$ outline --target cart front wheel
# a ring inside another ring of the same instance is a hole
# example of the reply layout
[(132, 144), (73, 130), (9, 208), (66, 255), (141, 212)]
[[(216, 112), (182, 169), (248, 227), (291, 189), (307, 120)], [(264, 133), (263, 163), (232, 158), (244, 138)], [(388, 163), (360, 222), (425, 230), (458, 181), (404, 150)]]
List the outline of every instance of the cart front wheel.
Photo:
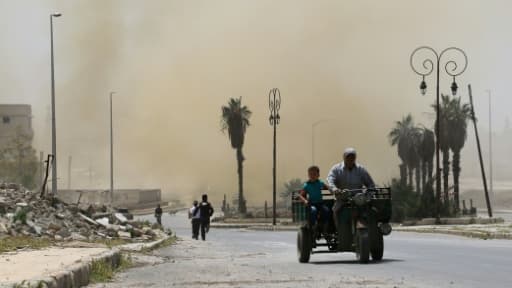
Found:
[(359, 229), (357, 233), (357, 243), (356, 256), (360, 263), (367, 263), (369, 262), (370, 252), (370, 247), (368, 231), (365, 229)]
[(307, 228), (304, 227), (299, 230), (297, 237), (297, 247), (298, 259), (300, 263), (305, 263), (309, 262), (311, 251), (311, 241), (312, 243), (311, 235), (311, 231)]

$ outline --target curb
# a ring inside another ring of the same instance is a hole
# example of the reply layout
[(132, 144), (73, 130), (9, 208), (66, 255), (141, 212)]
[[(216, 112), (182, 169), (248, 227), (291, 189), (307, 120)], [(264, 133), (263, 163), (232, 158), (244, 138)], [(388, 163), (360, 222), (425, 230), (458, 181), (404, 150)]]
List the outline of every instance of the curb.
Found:
[(298, 228), (298, 226), (287, 226), (275, 225), (277, 226), (269, 225), (264, 225), (258, 224), (254, 225), (248, 224), (226, 224), (224, 225), (211, 225), (210, 228), (221, 229), (246, 229), (256, 231), (296, 231)]
[[(122, 245), (111, 250), (102, 253), (96, 256), (91, 257), (82, 263), (72, 265), (65, 270), (56, 272), (50, 276), (42, 278), (32, 279), (16, 284), (1, 284), (0, 287), (19, 287), (34, 287), (61, 288), (73, 288), (87, 286), (90, 282), (92, 263), (98, 261), (103, 261), (110, 264), (113, 269), (119, 267), (122, 252), (136, 252), (141, 251), (144, 249), (153, 249), (171, 237), (172, 236), (167, 235), (161, 239), (148, 243), (133, 243)], [(44, 286), (37, 286), (42, 284)]]
[(171, 236), (167, 235), (166, 236), (158, 240), (152, 242), (146, 243), (133, 243), (122, 245), (117, 248), (124, 252), (139, 252), (143, 250), (144, 249), (149, 249), (151, 250), (160, 245), (165, 241), (169, 239), (170, 239)]
[(258, 231), (275, 231), (279, 232), (280, 231), (284, 232), (289, 231), (297, 231), (298, 229), (298, 225), (297, 227), (291, 226), (253, 226), (255, 227), (250, 227), (246, 228), (249, 230)]
[(406, 229), (394, 228), (393, 231), (406, 232), (421, 233), (438, 234), (442, 234), (459, 236), (471, 238), (477, 238), (486, 240), (489, 239), (512, 240), (512, 234), (506, 233), (487, 232), (471, 231), (444, 230), (430, 229), (431, 230), (425, 229)]
[[(427, 229), (409, 228), (393, 227), (393, 231), (402, 232), (422, 233), (439, 234), (452, 235), (466, 237), (470, 238), (489, 239), (512, 240), (512, 234), (508, 233), (491, 232), (473, 231), (446, 230), (442, 229)], [(297, 231), (298, 226), (283, 226), (261, 225), (239, 224), (234, 224), (232, 225), (218, 225), (212, 226), (212, 228), (223, 229), (245, 229), (253, 231), (273, 231), (277, 232), (292, 231)]]

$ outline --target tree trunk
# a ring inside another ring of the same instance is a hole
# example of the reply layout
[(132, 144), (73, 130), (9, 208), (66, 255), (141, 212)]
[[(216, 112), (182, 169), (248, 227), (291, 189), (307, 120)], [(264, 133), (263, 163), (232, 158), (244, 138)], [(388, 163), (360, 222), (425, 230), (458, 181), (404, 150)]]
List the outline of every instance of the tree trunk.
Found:
[(428, 182), (433, 183), (433, 173), (434, 165), (433, 160), (429, 160), (431, 161), (428, 161), (427, 166), (428, 164)]
[(413, 187), (414, 183), (413, 185), (413, 177), (414, 173), (413, 168), (409, 167), (408, 175), (409, 179), (408, 184), (410, 187)]
[(448, 184), (449, 178), (449, 164), (450, 166), (449, 157), (449, 151), (448, 149), (442, 151), (443, 156), (443, 167), (442, 171), (443, 175), (443, 185), (444, 203), (446, 207), (448, 207), (449, 201), (449, 182)]
[(461, 169), (460, 166), (460, 150), (458, 151), (453, 151), (453, 158), (452, 169), (453, 173), (454, 193), (454, 201), (455, 213), (457, 213), (460, 211), (459, 198), (459, 178)]
[(402, 185), (404, 186), (407, 185), (407, 168), (405, 164), (403, 163), (399, 165), (400, 173), (401, 186)]
[(245, 214), (246, 210), (245, 201), (243, 193), (243, 165), (244, 157), (242, 152), (242, 148), (237, 148), (237, 157), (238, 171), (239, 192), (238, 203), (239, 213), (241, 214)]
[(421, 180), (420, 173), (421, 172), (420, 169), (421, 165), (419, 162), (417, 166), (415, 169), (415, 174), (416, 186), (416, 190), (417, 194), (421, 194), (421, 186), (420, 182)]
[(426, 185), (427, 175), (427, 162), (425, 161), (421, 161), (421, 180), (422, 178), (421, 189), (422, 193), (424, 193)]

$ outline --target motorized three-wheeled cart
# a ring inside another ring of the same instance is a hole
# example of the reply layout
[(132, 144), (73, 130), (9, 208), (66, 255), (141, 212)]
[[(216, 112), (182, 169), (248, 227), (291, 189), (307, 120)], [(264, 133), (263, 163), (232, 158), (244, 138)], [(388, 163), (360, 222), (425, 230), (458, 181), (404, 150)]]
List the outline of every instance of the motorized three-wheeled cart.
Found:
[(383, 236), (391, 234), (391, 227), (389, 223), (391, 216), (391, 188), (373, 188), (371, 189), (362, 189), (346, 190), (334, 197), (329, 191), (323, 191), (323, 203), (328, 209), (332, 209), (337, 200), (341, 208), (337, 214), (327, 219), (320, 219), (313, 225), (311, 219), (311, 206), (305, 204), (298, 199), (299, 190), (292, 194), (292, 209), (293, 221), (299, 224), (297, 239), (298, 260), (302, 263), (308, 263), (311, 254), (346, 252), (355, 252), (360, 263), (369, 263), (370, 257), (375, 261), (379, 261), (383, 258), (384, 248)]

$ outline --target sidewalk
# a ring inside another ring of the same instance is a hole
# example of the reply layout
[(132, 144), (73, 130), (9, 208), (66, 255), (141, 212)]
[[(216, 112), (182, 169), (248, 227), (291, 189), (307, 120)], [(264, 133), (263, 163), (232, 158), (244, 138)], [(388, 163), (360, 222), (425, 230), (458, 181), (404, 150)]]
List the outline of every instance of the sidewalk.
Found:
[(488, 239), (503, 239), (512, 240), (512, 224), (491, 224), (485, 225), (473, 224), (471, 225), (433, 225), (411, 226), (403, 226), (393, 227), (394, 231), (423, 233), (432, 233), (454, 235), (473, 238)]
[(118, 267), (122, 251), (137, 252), (147, 249), (152, 249), (160, 245), (171, 236), (163, 236), (160, 239), (152, 242), (140, 243), (133, 243), (117, 246), (113, 248), (102, 247), (96, 244), (82, 243), (76, 242), (75, 245), (80, 247), (51, 247), (40, 250), (24, 250), (0, 254), (0, 287), (11, 287), (24, 281), (28, 282), (35, 286), (19, 286), (22, 287), (40, 287), (35, 285), (42, 281), (48, 285), (43, 287), (81, 287), (89, 284), (89, 279), (91, 272), (91, 266), (93, 261), (104, 261), (111, 264), (113, 268)]
[(111, 251), (107, 248), (70, 248), (52, 247), (47, 249), (30, 251), (12, 252), (0, 254), (0, 285), (11, 287), (13, 283), (19, 283), (25, 280), (44, 280), (55, 277), (63, 271), (69, 270), (74, 265), (85, 263), (92, 262), (93, 258), (99, 258), (104, 254)]

